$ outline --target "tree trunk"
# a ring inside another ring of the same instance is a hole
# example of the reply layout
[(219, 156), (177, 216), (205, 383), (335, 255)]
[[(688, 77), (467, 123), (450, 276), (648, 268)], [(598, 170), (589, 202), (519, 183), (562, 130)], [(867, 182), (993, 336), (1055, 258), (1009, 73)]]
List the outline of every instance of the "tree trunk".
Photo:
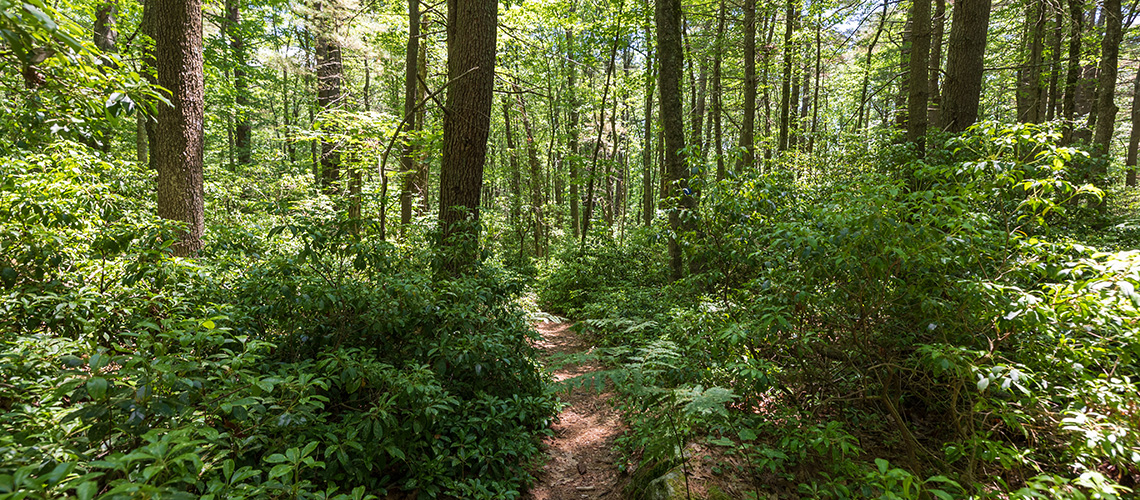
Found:
[(169, 104), (161, 103), (156, 104), (155, 134), (152, 143), (152, 163), (157, 171), (157, 210), (160, 217), (185, 224), (172, 248), (176, 256), (194, 256), (201, 250), (204, 226), (203, 152), (204, 98), (202, 11), (201, 0), (150, 0), (144, 8), (152, 10), (150, 28), (156, 33), (154, 54), (157, 83), (169, 92)]
[(1126, 186), (1133, 187), (1137, 185), (1137, 175), (1136, 170), (1138, 151), (1140, 148), (1140, 127), (1136, 124), (1140, 123), (1140, 70), (1134, 80), (1133, 96), (1131, 107), (1131, 130), (1126, 161)]
[(415, 157), (416, 152), (410, 137), (410, 132), (417, 129), (416, 118), (416, 107), (419, 95), (418, 75), (419, 39), (420, 14), (419, 9), (419, 0), (407, 0), (409, 28), (405, 56), (404, 101), (404, 137), (405, 143), (401, 159), (402, 187), (400, 194), (401, 234), (411, 221), (413, 200), (418, 186), (418, 178)]
[(684, 129), (681, 98), (681, 76), (683, 64), (683, 56), (681, 42), (681, 0), (656, 0), (655, 16), (658, 39), (659, 84), (661, 100), (662, 132), (665, 141), (664, 150), (665, 163), (669, 181), (677, 190), (678, 206), (669, 212), (669, 222), (672, 233), (669, 239), (669, 255), (672, 280), (681, 279), (683, 271), (683, 260), (678, 238), (684, 229), (682, 212), (695, 208), (695, 200), (688, 188), (688, 177), (682, 151), (685, 147)]
[[(327, 32), (329, 28), (322, 26), (316, 40), (316, 45), (318, 96), (317, 104), (323, 112), (331, 111), (340, 104), (343, 73), (341, 50), (338, 42)], [(320, 147), (320, 177), (322, 189), (329, 195), (337, 194), (340, 177), (340, 153), (336, 143), (326, 137), (322, 137)], [(329, 134), (334, 131), (329, 127), (325, 127), (324, 133)]]
[(810, 132), (808, 143), (805, 151), (810, 154), (813, 153), (818, 130), (819, 121), (818, 117), (820, 104), (819, 99), (821, 79), (822, 35), (822, 12), (817, 15), (815, 30), (815, 51), (814, 80), (812, 102), (812, 112)]
[(652, 179), (653, 159), (652, 143), (653, 139), (653, 108), (655, 88), (654, 60), (653, 47), (648, 43), (651, 38), (651, 32), (649, 23), (645, 24), (644, 32), (647, 48), (645, 79), (644, 135), (643, 144), (642, 167), (643, 171), (642, 180), (642, 222), (645, 227), (649, 227), (655, 214), (654, 196)]
[(251, 140), (252, 130), (248, 115), (250, 105), (248, 87), (248, 80), (245, 68), (246, 64), (245, 55), (245, 41), (241, 27), (240, 0), (227, 0), (226, 4), (227, 18), (227, 29), (230, 45), (235, 97), (235, 111), (233, 115), (235, 120), (234, 133), (234, 143), (238, 165), (248, 165), (252, 163), (252, 144)]
[(983, 66), (992, 0), (956, 0), (954, 3), (948, 53), (947, 70), (943, 101), (944, 108), (943, 128), (953, 133), (962, 132), (977, 121), (982, 87)]
[[(1122, 39), (1122, 19), (1121, 0), (1104, 0), (1102, 16), (1105, 26), (1105, 37), (1102, 44), (1102, 55), (1098, 72), (1097, 123), (1093, 140), (1093, 154), (1100, 157), (1094, 164), (1094, 183), (1107, 186), (1107, 168), (1110, 157), (1110, 146), (1115, 127), (1118, 108), (1115, 103), (1115, 90), (1118, 72), (1119, 47)], [(1106, 204), (1102, 200), (1098, 205), (1103, 214), (1106, 209)]]
[(784, 151), (788, 149), (789, 143), (792, 108), (795, 104), (791, 94), (793, 83), (793, 40), (795, 21), (799, 14), (798, 0), (787, 0), (786, 9), (785, 30), (783, 47), (784, 51), (784, 62), (782, 82), (778, 151)]
[(1029, 123), (1041, 123), (1045, 118), (1042, 80), (1045, 21), (1045, 3), (1030, 2), (1026, 8), (1026, 27), (1025, 46), (1026, 58), (1024, 63), (1018, 72), (1018, 90), (1017, 97), (1018, 121)]
[(884, 0), (879, 25), (868, 47), (863, 68), (864, 76), (861, 86), (859, 105), (857, 113), (856, 130), (859, 131), (863, 129), (865, 124), (869, 127), (869, 117), (864, 122), (868, 101), (868, 96), (870, 81), (871, 64), (874, 50), (883, 32), (887, 22), (889, 0)]
[(940, 84), (942, 57), (942, 49), (946, 17), (946, 0), (935, 0), (935, 10), (932, 20), (933, 24), (932, 28), (929, 61), (929, 76), (928, 95), (931, 102), (928, 110), (927, 125), (940, 123), (940, 111), (942, 103), (940, 88)]
[[(418, 199), (416, 214), (422, 216), (429, 211), (428, 188), (430, 160), (417, 150), (419, 157), (416, 161), (415, 184), (413, 188), (413, 196)], [(417, 103), (422, 102), (426, 99), (428, 94), (427, 83), (427, 46), (426, 39), (421, 39), (419, 43), (418, 68)], [(415, 118), (416, 130), (421, 133), (426, 127), (426, 108), (422, 105), (417, 108)], [(429, 25), (428, 20), (421, 16), (420, 34), (426, 33)]]
[[(726, 171), (723, 148), (722, 111), (723, 104), (722, 89), (722, 59), (724, 51), (724, 38), (726, 15), (725, 0), (720, 0), (719, 5), (714, 57), (713, 66), (711, 106), (713, 142), (713, 150), (716, 160), (716, 181), (726, 179)], [(752, 22), (753, 28), (751, 32), (746, 29), (745, 37), (752, 40), (752, 59), (753, 73), (755, 73), (755, 8), (753, 4)], [(753, 119), (755, 115), (755, 86), (751, 86), (752, 97)], [(755, 0), (747, 0), (754, 3)], [(750, 155), (754, 153), (750, 149)]]
[(569, 166), (569, 173), (570, 221), (572, 234), (575, 239), (580, 236), (580, 195), (579, 146), (579, 112), (576, 93), (578, 64), (575, 58), (575, 36), (572, 28), (567, 28), (565, 33), (567, 46), (566, 50), (568, 87), (567, 98), (569, 110), (568, 129), (567, 161)]
[(1081, 59), (1083, 28), (1083, 0), (1069, 0), (1070, 13), (1072, 22), (1068, 51), (1069, 63), (1067, 71), (1065, 91), (1062, 109), (1062, 115), (1065, 122), (1062, 144), (1071, 144), (1073, 140), (1076, 108), (1076, 98), (1081, 78)]
[(528, 160), (530, 169), (530, 201), (531, 205), (535, 256), (540, 258), (544, 255), (542, 242), (545, 225), (543, 214), (543, 208), (544, 202), (542, 189), (544, 178), (532, 127), (527, 110), (524, 96), (517, 84), (512, 84), (517, 96), (527, 147)]
[(479, 211), (490, 121), (491, 102), (493, 96), (498, 0), (448, 0), (447, 45), (449, 83), (443, 127), (442, 163), (440, 177), (440, 223), (444, 245), (455, 252), (445, 257), (445, 269), (452, 274), (464, 274), (478, 259)]
[[(118, 34), (115, 30), (117, 7), (116, 3), (112, 1), (100, 5), (96, 11), (96, 17), (93, 32), (94, 44), (101, 51), (108, 54), (117, 52), (116, 45)], [(109, 153), (112, 139), (112, 130), (110, 126), (100, 125), (96, 139), (101, 150), (105, 153)], [(116, 64), (109, 58), (104, 58), (105, 65), (115, 68)]]
[(1045, 121), (1051, 121), (1059, 115), (1059, 109), (1060, 104), (1059, 93), (1059, 80), (1061, 72), (1061, 55), (1063, 35), (1063, 25), (1064, 21), (1063, 12), (1058, 5), (1055, 9), (1054, 29), (1052, 30), (1051, 45), (1051, 58), (1049, 73), (1048, 100), (1046, 110)]
[(756, 45), (755, 41), (756, 31), (756, 0), (744, 0), (744, 76), (743, 103), (744, 108), (740, 136), (740, 147), (743, 153), (736, 171), (743, 172), (753, 168), (755, 161), (754, 154), (757, 79), (756, 72)]
[(912, 0), (911, 18), (913, 29), (909, 71), (911, 75), (909, 82), (907, 140), (916, 145), (918, 156), (923, 158), (925, 154), (925, 144), (924, 140), (927, 130), (927, 111), (929, 96), (928, 81), (926, 77), (929, 66), (927, 58), (931, 41), (931, 23), (930, 0)]
[(502, 100), (504, 127), (504, 132), (506, 139), (506, 151), (510, 172), (509, 182), (510, 196), (509, 223), (516, 228), (521, 226), (520, 216), (521, 212), (521, 171), (518, 165), (517, 150), (512, 129), (512, 122), (510, 112), (512, 105), (508, 97), (504, 96)]

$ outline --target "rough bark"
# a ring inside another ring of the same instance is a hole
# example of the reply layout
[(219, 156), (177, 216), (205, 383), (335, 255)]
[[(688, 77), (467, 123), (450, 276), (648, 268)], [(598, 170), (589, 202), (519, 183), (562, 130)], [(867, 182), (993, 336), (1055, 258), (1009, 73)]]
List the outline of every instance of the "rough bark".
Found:
[(1097, 162), (1096, 180), (1105, 181), (1112, 137), (1115, 127), (1118, 108), (1115, 103), (1115, 90), (1118, 72), (1119, 49), (1122, 37), (1122, 23), (1121, 0), (1104, 0), (1102, 19), (1105, 25), (1105, 38), (1102, 43), (1102, 54), (1098, 71), (1098, 85), (1096, 113), (1097, 122), (1093, 139), (1094, 152), (1101, 157), (1103, 161)]
[(567, 82), (568, 86), (567, 99), (569, 109), (568, 128), (567, 160), (569, 167), (570, 222), (573, 237), (577, 239), (580, 235), (580, 197), (579, 188), (580, 184), (579, 153), (579, 129), (579, 114), (576, 89), (577, 83), (577, 62), (574, 56), (576, 52), (575, 41), (575, 35), (572, 28), (566, 28)]
[[(716, 44), (713, 65), (711, 105), (713, 144), (713, 153), (716, 159), (716, 180), (720, 181), (726, 179), (726, 171), (723, 148), (722, 111), (723, 102), (722, 91), (722, 60), (724, 49), (724, 37), (726, 17), (725, 0), (720, 0), (719, 5), (716, 38)], [(753, 11), (753, 29), (747, 37), (753, 39), (753, 52), (751, 60), (755, 72), (755, 15)], [(753, 120), (755, 115), (755, 86), (751, 89), (752, 96)], [(748, 0), (752, 3), (756, 0)]]
[(1070, 8), (1071, 24), (1070, 39), (1068, 49), (1069, 62), (1066, 77), (1065, 92), (1062, 107), (1062, 116), (1065, 122), (1062, 142), (1069, 145), (1073, 140), (1076, 109), (1076, 98), (1081, 78), (1081, 60), (1083, 28), (1083, 0), (1069, 0), (1068, 4)]
[(785, 30), (783, 44), (784, 57), (783, 62), (783, 72), (781, 82), (781, 100), (778, 151), (788, 150), (792, 108), (796, 103), (792, 96), (793, 78), (793, 65), (794, 53), (793, 40), (795, 25), (795, 21), (799, 14), (798, 0), (787, 0), (785, 18)]
[(1131, 121), (1131, 130), (1126, 161), (1126, 186), (1132, 187), (1137, 185), (1137, 174), (1136, 169), (1138, 153), (1140, 150), (1140, 126), (1136, 125), (1140, 122), (1140, 70), (1134, 80), (1133, 94), (1130, 115)]
[(953, 133), (962, 132), (977, 121), (982, 87), (983, 67), (991, 8), (991, 0), (958, 0), (954, 2), (952, 24), (949, 40), (947, 71), (943, 100), (943, 128)]
[(940, 90), (942, 55), (942, 49), (946, 17), (946, 0), (935, 0), (935, 8), (932, 20), (931, 42), (929, 60), (929, 79), (928, 92), (931, 103), (929, 107), (927, 124), (940, 124), (941, 94)]
[(930, 0), (912, 0), (911, 17), (913, 29), (911, 40), (912, 46), (909, 64), (909, 72), (913, 76), (909, 77), (907, 141), (916, 144), (919, 157), (924, 156), (925, 150), (924, 138), (927, 131), (927, 110), (929, 98), (929, 82), (926, 77), (929, 66), (927, 59), (931, 40), (931, 9)]
[(682, 151), (685, 147), (683, 116), (681, 100), (681, 81), (683, 62), (681, 39), (681, 0), (656, 0), (655, 23), (657, 28), (659, 73), (658, 82), (660, 90), (662, 123), (662, 134), (664, 138), (664, 153), (666, 170), (669, 182), (677, 191), (678, 204), (669, 213), (669, 223), (672, 230), (669, 240), (669, 257), (672, 280), (681, 279), (683, 272), (683, 261), (681, 249), (677, 237), (686, 228), (681, 219), (688, 219), (688, 214), (681, 213), (695, 208), (695, 200), (689, 191), (687, 171)]
[(446, 257), (445, 268), (451, 274), (465, 273), (476, 261), (478, 256), (479, 212), (493, 92), (498, 5), (497, 0), (448, 0), (447, 44), (449, 81), (443, 127), (443, 143), (440, 179), (440, 223), (444, 246), (453, 251)]
[[(340, 104), (343, 75), (343, 64), (339, 42), (332, 37), (331, 28), (327, 25), (321, 27), (315, 42), (316, 46), (316, 54), (318, 95), (317, 104), (320, 109), (325, 112), (331, 111)], [(320, 148), (320, 183), (323, 190), (330, 195), (338, 192), (338, 185), (340, 178), (340, 153), (336, 143), (326, 137), (322, 137)], [(332, 128), (326, 128), (325, 134), (333, 132)]]
[(400, 194), (401, 225), (405, 226), (411, 222), (413, 199), (418, 192), (418, 177), (416, 173), (415, 148), (410, 140), (412, 131), (417, 130), (416, 117), (416, 106), (419, 96), (418, 73), (420, 12), (419, 11), (419, 0), (407, 0), (409, 30), (405, 56), (404, 95), (404, 137), (405, 143), (401, 160), (402, 188)]
[(755, 42), (756, 30), (755, 14), (756, 10), (756, 0), (745, 0), (744, 7), (744, 77), (743, 104), (744, 108), (740, 136), (740, 146), (742, 154), (740, 163), (737, 167), (737, 171), (744, 172), (753, 167), (755, 162), (754, 153), (756, 102), (757, 79), (756, 72), (756, 46)]
[(1064, 23), (1063, 11), (1058, 7), (1050, 7), (1055, 9), (1055, 18), (1051, 35), (1051, 59), (1049, 67), (1048, 99), (1046, 107), (1046, 112), (1045, 121), (1051, 121), (1059, 115), (1060, 100), (1059, 95), (1059, 82), (1061, 71), (1061, 58), (1063, 35), (1063, 21)]
[(152, 163), (157, 171), (157, 209), (159, 217), (184, 223), (172, 248), (177, 256), (194, 256), (201, 250), (204, 226), (203, 154), (204, 98), (202, 12), (201, 0), (152, 0), (147, 2), (145, 9), (154, 9), (150, 17), (152, 33), (156, 33), (154, 53), (157, 83), (169, 92), (169, 104), (157, 103), (155, 132), (152, 144)]
[[(655, 213), (654, 195), (652, 178), (653, 162), (653, 152), (652, 148), (653, 138), (653, 108), (655, 89), (655, 72), (653, 47), (649, 45), (646, 64), (645, 79), (644, 132), (642, 166), (642, 222), (645, 227), (650, 226)], [(644, 35), (648, 45), (652, 35), (648, 22), (644, 29)]]
[(233, 115), (235, 121), (234, 132), (234, 146), (236, 150), (237, 163), (241, 165), (247, 165), (252, 163), (252, 129), (247, 112), (250, 106), (248, 87), (248, 79), (245, 69), (246, 62), (245, 41), (241, 28), (241, 5), (240, 0), (227, 0), (226, 4), (227, 20), (226, 24), (230, 47), (235, 101), (235, 111)]
[[(107, 2), (97, 7), (93, 35), (93, 42), (100, 51), (107, 54), (117, 52), (117, 43), (118, 34), (115, 30), (117, 7), (116, 2)], [(100, 149), (105, 153), (109, 152), (112, 139), (112, 131), (110, 126), (101, 126), (97, 138)], [(103, 58), (105, 65), (112, 67), (117, 66), (111, 58)]]
[(1022, 66), (1018, 71), (1018, 88), (1017, 97), (1018, 121), (1029, 123), (1039, 123), (1044, 120), (1045, 116), (1044, 88), (1042, 82), (1045, 24), (1045, 4), (1031, 1), (1026, 8), (1025, 60)]

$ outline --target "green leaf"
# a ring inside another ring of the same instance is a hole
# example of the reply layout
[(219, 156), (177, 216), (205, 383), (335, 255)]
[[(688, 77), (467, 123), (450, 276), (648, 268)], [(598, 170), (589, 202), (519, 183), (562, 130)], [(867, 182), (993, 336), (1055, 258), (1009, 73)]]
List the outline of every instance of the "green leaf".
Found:
[(98, 491), (98, 484), (92, 481), (88, 481), (80, 484), (76, 489), (76, 494), (79, 500), (92, 500)]
[(941, 500), (953, 500), (953, 496), (945, 491), (938, 489), (929, 489), (928, 492)]
[(707, 441), (711, 444), (719, 446), (733, 446), (736, 444), (732, 440), (725, 437), (719, 438), (711, 438)]
[(285, 476), (291, 472), (292, 468), (291, 464), (279, 464), (272, 468), (269, 474), (269, 478), (270, 480)]
[(751, 441), (756, 439), (759, 437), (752, 430), (748, 429), (741, 429), (738, 433), (739, 438), (743, 441)]
[(106, 395), (108, 387), (108, 382), (103, 377), (92, 377), (86, 384), (86, 390), (93, 400), (102, 400)]

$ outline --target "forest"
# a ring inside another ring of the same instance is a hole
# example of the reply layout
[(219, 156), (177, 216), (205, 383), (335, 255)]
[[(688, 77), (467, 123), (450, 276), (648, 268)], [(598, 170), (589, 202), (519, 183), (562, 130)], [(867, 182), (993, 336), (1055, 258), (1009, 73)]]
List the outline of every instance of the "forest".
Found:
[(64, 498), (349, 499), (1112, 499), (1135, 498), (1140, 475), (1140, 195), (1136, 187), (1140, 128), (1140, 0), (683, 0), (0, 0), (0, 500)]

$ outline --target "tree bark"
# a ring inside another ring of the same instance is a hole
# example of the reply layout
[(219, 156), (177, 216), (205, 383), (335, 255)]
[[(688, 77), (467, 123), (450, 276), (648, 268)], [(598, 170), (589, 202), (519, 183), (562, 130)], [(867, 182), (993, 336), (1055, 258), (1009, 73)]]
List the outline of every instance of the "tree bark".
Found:
[(681, 279), (683, 272), (683, 259), (678, 238), (685, 227), (681, 220), (688, 217), (687, 211), (695, 208), (695, 200), (688, 188), (688, 177), (682, 151), (685, 147), (684, 129), (680, 87), (683, 62), (681, 39), (681, 0), (656, 0), (655, 16), (658, 38), (659, 85), (661, 98), (662, 132), (665, 141), (664, 150), (665, 163), (669, 181), (677, 191), (678, 204), (669, 213), (669, 223), (672, 230), (669, 240), (669, 257), (672, 280)]
[(791, 94), (793, 83), (793, 40), (795, 21), (799, 14), (798, 0), (787, 0), (786, 9), (785, 30), (783, 48), (784, 52), (781, 101), (778, 151), (788, 150), (792, 108), (796, 104)]
[(653, 141), (653, 110), (655, 87), (654, 60), (653, 47), (648, 43), (651, 38), (651, 31), (649, 23), (645, 24), (644, 33), (647, 49), (645, 80), (644, 133), (642, 159), (642, 222), (645, 227), (649, 227), (655, 214), (654, 192), (652, 179), (653, 157), (652, 145)]
[(737, 170), (739, 172), (744, 172), (753, 167), (755, 162), (755, 151), (754, 147), (755, 137), (756, 95), (757, 87), (756, 64), (756, 22), (755, 18), (756, 10), (756, 0), (745, 0), (744, 7), (744, 64), (743, 115), (740, 136), (740, 146), (742, 154)]
[(1062, 115), (1065, 122), (1062, 143), (1067, 145), (1073, 142), (1076, 107), (1076, 98), (1081, 78), (1081, 59), (1084, 13), (1083, 0), (1069, 0), (1068, 4), (1070, 8), (1071, 22), (1071, 30), (1068, 51), (1069, 62), (1067, 72), (1064, 98), (1062, 108)]
[(544, 257), (542, 245), (545, 223), (543, 213), (543, 184), (544, 178), (532, 127), (527, 110), (524, 96), (517, 84), (513, 84), (513, 88), (516, 93), (526, 141), (528, 160), (530, 171), (530, 198), (532, 217), (535, 257)]
[(567, 161), (569, 166), (569, 175), (570, 219), (572, 234), (576, 240), (580, 235), (580, 194), (579, 145), (579, 113), (576, 90), (577, 82), (577, 62), (574, 56), (576, 52), (574, 32), (572, 28), (566, 28), (566, 40), (567, 78), (568, 82), (567, 99), (569, 108), (568, 129)]
[(1018, 121), (1029, 123), (1039, 123), (1044, 120), (1044, 99), (1042, 81), (1045, 21), (1045, 3), (1030, 2), (1026, 7), (1026, 25), (1025, 46), (1026, 60), (1018, 72), (1018, 90), (1017, 97)]
[[(321, 27), (316, 40), (316, 47), (318, 96), (317, 103), (323, 112), (329, 112), (340, 104), (343, 73), (341, 50), (338, 41), (331, 37), (331, 27), (326, 25)], [(320, 147), (320, 181), (322, 189), (329, 195), (339, 192), (340, 168), (340, 153), (336, 143), (326, 137), (322, 137)], [(325, 127), (325, 134), (333, 132), (331, 128)]]
[[(1108, 182), (1107, 173), (1111, 142), (1115, 127), (1118, 108), (1115, 103), (1115, 90), (1118, 72), (1119, 48), (1122, 37), (1122, 21), (1121, 0), (1104, 0), (1102, 16), (1105, 26), (1105, 38), (1102, 44), (1102, 55), (1098, 71), (1097, 122), (1093, 139), (1094, 155), (1100, 156), (1100, 161), (1094, 163), (1094, 182), (1104, 185)], [(1102, 200), (1098, 205), (1103, 213), (1107, 205)]]
[[(726, 171), (723, 148), (722, 113), (723, 102), (722, 91), (722, 59), (724, 51), (724, 38), (726, 18), (725, 0), (720, 0), (719, 5), (714, 57), (713, 64), (711, 105), (713, 144), (713, 153), (716, 159), (716, 181), (726, 179)], [(755, 9), (753, 5), (753, 31), (747, 31), (745, 36), (752, 39), (753, 50), (752, 58), (753, 72), (755, 72)], [(752, 86), (752, 94), (753, 120), (755, 115), (755, 86)], [(747, 0), (751, 3), (756, 0)], [(751, 33), (750, 37), (747, 33)]]
[(955, 0), (952, 14), (953, 17), (949, 42), (947, 70), (943, 101), (944, 108), (943, 128), (953, 133), (960, 133), (977, 121), (982, 87), (983, 67), (991, 8), (991, 0)]
[(931, 10), (930, 0), (912, 0), (911, 18), (913, 28), (911, 40), (912, 44), (909, 65), (910, 76), (909, 80), (907, 141), (915, 144), (920, 158), (925, 156), (925, 144), (924, 140), (927, 130), (927, 111), (929, 96), (927, 73), (929, 66), (927, 59), (931, 37)]
[(448, 0), (447, 45), (449, 83), (443, 127), (443, 143), (440, 182), (440, 224), (443, 236), (442, 245), (453, 252), (445, 257), (444, 269), (450, 274), (462, 274), (474, 265), (478, 257), (479, 211), (490, 121), (491, 102), (493, 96), (498, 4), (497, 0)]
[(1133, 187), (1137, 185), (1137, 174), (1136, 169), (1138, 153), (1140, 150), (1140, 120), (1140, 70), (1134, 80), (1133, 95), (1131, 107), (1131, 130), (1126, 161), (1126, 186)]
[(413, 199), (418, 190), (418, 178), (415, 157), (415, 148), (410, 140), (411, 132), (417, 129), (416, 118), (416, 107), (419, 96), (418, 74), (419, 40), (419, 29), (420, 23), (419, 0), (408, 0), (407, 5), (408, 10), (409, 30), (405, 56), (404, 103), (404, 137), (405, 143), (401, 160), (401, 167), (403, 180), (400, 195), (401, 229), (411, 223)]
[(252, 128), (248, 116), (250, 105), (248, 86), (248, 79), (245, 69), (246, 62), (245, 41), (241, 26), (241, 7), (240, 0), (227, 0), (226, 4), (227, 18), (227, 30), (230, 44), (235, 102), (235, 111), (233, 115), (235, 120), (234, 133), (234, 144), (236, 151), (238, 165), (248, 165), (252, 163)]
[(1064, 21), (1063, 12), (1059, 6), (1049, 8), (1055, 8), (1055, 16), (1054, 27), (1052, 31), (1051, 44), (1051, 55), (1052, 57), (1049, 68), (1048, 103), (1047, 103), (1045, 121), (1051, 121), (1059, 115), (1060, 98), (1059, 97), (1059, 80), (1061, 72), (1061, 55), (1063, 35), (1063, 27)]
[(940, 111), (942, 103), (940, 88), (942, 57), (942, 49), (946, 17), (946, 0), (935, 0), (935, 11), (932, 19), (933, 23), (929, 61), (929, 78), (928, 93), (931, 103), (929, 108), (927, 121), (928, 125), (940, 123)]
[[(117, 6), (113, 0), (101, 5), (97, 8), (93, 33), (94, 43), (99, 50), (107, 54), (117, 52), (116, 42), (119, 35), (115, 30)], [(97, 139), (100, 149), (105, 153), (109, 153), (112, 140), (112, 129), (108, 126), (99, 126)], [(111, 67), (117, 66), (111, 58), (103, 58), (104, 64)]]
[(200, 0), (150, 0), (145, 8), (154, 10), (150, 17), (152, 33), (161, 34), (155, 38), (155, 66), (158, 85), (169, 91), (169, 104), (157, 103), (155, 132), (152, 144), (152, 163), (157, 171), (157, 210), (160, 217), (185, 224), (172, 248), (176, 256), (194, 256), (201, 250), (204, 226), (203, 152), (204, 98), (202, 11)]

